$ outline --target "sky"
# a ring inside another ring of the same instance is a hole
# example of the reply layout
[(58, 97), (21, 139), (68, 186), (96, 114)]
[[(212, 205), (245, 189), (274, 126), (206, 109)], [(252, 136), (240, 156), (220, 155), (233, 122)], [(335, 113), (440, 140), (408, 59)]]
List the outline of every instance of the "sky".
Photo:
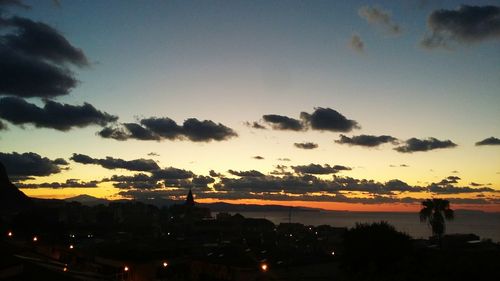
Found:
[(0, 0), (0, 159), (15, 184), (29, 196), (44, 198), (66, 198), (84, 194), (108, 199), (183, 198), (191, 187), (198, 202), (218, 201), (317, 207), (334, 210), (397, 211), (414, 211), (425, 198), (447, 198), (455, 209), (500, 210), (500, 1), (324, 1), (320, 0), (260, 1), (36, 1)]

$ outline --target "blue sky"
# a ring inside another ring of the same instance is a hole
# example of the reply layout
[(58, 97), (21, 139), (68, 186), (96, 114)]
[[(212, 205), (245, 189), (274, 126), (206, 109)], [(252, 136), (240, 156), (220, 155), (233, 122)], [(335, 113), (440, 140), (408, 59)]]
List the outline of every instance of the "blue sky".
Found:
[[(456, 12), (461, 5), (498, 6), (498, 1), (149, 1), (62, 1), (59, 8), (50, 1), (25, 1), (32, 9), (9, 8), (4, 14), (9, 16), (14, 14), (45, 23), (57, 30), (74, 46), (82, 50), (90, 62), (88, 67), (71, 69), (80, 84), (68, 95), (57, 97), (55, 101), (74, 105), (88, 102), (100, 110), (118, 116), (118, 124), (132, 122), (151, 117), (168, 117), (180, 123), (189, 118), (212, 120), (233, 129), (239, 136), (223, 141), (196, 142), (177, 140), (151, 141), (103, 139), (96, 134), (101, 128), (92, 126), (61, 132), (53, 129), (11, 125), (1, 134), (2, 152), (34, 152), (51, 159), (60, 158), (69, 159), (74, 152), (97, 157), (110, 156), (128, 160), (148, 157), (147, 152), (158, 152), (160, 167), (173, 166), (206, 175), (211, 168), (222, 173), (230, 169), (270, 172), (279, 164), (278, 158), (291, 158), (290, 166), (314, 163), (347, 165), (353, 169), (344, 175), (384, 182), (397, 178), (414, 185), (427, 185), (447, 177), (454, 169), (461, 172), (461, 187), (477, 181), (500, 190), (500, 152), (497, 146), (474, 146), (476, 142), (489, 137), (500, 137), (500, 47), (498, 34), (473, 41), (450, 41), (451, 48), (423, 48), (419, 42), (430, 33), (427, 23), (429, 15), (440, 9)], [(360, 127), (349, 132), (257, 130), (247, 127), (244, 122), (261, 121), (264, 114), (277, 114), (299, 119), (300, 112), (313, 112), (317, 107), (330, 108), (359, 123)], [(390, 135), (400, 140), (433, 138), (453, 141), (457, 147), (405, 154), (394, 151), (392, 146), (386, 144), (373, 148), (335, 144), (340, 135)], [(32, 182), (63, 181), (69, 178), (88, 180), (133, 172), (112, 170), (70, 162), (70, 169)], [(390, 23), (402, 30), (397, 34), (391, 33), (384, 24), (370, 22), (360, 14), (364, 6), (388, 15)], [(71, 195), (83, 190), (27, 190), (47, 196), (53, 193)], [(319, 149), (304, 151), (293, 147), (295, 142), (313, 142), (319, 144)], [(363, 42), (363, 50), (354, 49), (350, 41), (356, 34)], [(111, 196), (119, 191), (103, 182), (107, 195)], [(43, 105), (43, 99), (29, 97), (28, 102)], [(394, 169), (390, 165), (408, 164), (409, 169)], [(253, 160), (254, 155), (264, 156), (262, 161)], [(91, 193), (104, 194), (94, 188)]]

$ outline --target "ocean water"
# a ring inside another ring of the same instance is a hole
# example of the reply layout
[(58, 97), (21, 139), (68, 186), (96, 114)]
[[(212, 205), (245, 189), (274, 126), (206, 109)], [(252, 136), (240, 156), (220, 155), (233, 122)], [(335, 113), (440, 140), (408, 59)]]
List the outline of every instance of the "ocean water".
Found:
[[(357, 223), (369, 223), (374, 222), (387, 221), (397, 229), (410, 235), (414, 238), (427, 238), (432, 234), (428, 224), (420, 222), (418, 213), (375, 212), (348, 212), (326, 211), (313, 212), (293, 211), (291, 217), (291, 221), (308, 225), (320, 225), (325, 224), (337, 227), (353, 227)], [(466, 212), (459, 211), (455, 213), (455, 219), (451, 221), (446, 221), (446, 234), (452, 234), (459, 233), (464, 234), (473, 233), (481, 237), (481, 239), (491, 239), (496, 242), (500, 242), (500, 213)], [(244, 217), (261, 218), (265, 218), (276, 224), (289, 222), (289, 212), (240, 212)]]

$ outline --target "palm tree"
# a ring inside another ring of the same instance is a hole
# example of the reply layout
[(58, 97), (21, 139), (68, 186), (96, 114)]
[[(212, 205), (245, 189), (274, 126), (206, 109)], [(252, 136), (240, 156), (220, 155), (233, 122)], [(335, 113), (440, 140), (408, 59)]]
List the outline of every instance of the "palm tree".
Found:
[(445, 220), (452, 220), (454, 217), (454, 211), (450, 208), (450, 204), (448, 200), (442, 199), (427, 199), (422, 202), (422, 208), (419, 213), (421, 222), (427, 221), (431, 228), (434, 235), (438, 237), (439, 243), (441, 243), (441, 239), (445, 231)]

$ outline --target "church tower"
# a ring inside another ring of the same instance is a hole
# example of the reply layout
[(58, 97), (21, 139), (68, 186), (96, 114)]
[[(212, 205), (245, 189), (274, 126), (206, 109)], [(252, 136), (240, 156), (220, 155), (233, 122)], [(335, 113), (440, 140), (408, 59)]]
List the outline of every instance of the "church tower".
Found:
[(195, 203), (191, 189), (190, 188), (188, 195), (187, 193), (187, 197), (185, 203), (186, 206), (190, 206), (191, 207), (195, 205)]

